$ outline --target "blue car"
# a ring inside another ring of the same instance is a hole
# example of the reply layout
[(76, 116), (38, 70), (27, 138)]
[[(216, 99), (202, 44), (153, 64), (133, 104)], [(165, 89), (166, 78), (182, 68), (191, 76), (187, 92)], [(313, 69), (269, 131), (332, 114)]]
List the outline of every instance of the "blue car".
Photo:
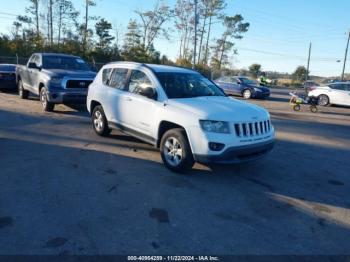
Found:
[(255, 81), (245, 77), (222, 77), (214, 81), (227, 95), (232, 95), (241, 96), (245, 99), (255, 98), (259, 98), (263, 99), (268, 97), (270, 96), (270, 92), (269, 88), (262, 86), (258, 83)]
[(8, 64), (0, 64), (0, 90), (3, 89), (13, 89), (13, 90), (17, 89), (16, 82), (16, 65)]

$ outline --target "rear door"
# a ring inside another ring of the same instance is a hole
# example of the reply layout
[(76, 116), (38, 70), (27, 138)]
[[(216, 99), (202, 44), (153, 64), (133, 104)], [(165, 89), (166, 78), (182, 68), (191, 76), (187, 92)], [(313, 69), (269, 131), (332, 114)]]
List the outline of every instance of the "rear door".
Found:
[(105, 69), (103, 73), (103, 83), (106, 94), (104, 97), (103, 107), (108, 120), (110, 122), (118, 126), (124, 124), (125, 120), (124, 99), (125, 101), (126, 86), (129, 70), (125, 68), (114, 68), (112, 69)]

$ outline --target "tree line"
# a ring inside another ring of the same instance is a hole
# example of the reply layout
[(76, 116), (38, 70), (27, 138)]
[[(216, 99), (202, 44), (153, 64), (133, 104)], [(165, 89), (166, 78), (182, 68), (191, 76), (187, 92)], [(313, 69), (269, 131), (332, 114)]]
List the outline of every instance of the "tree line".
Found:
[[(177, 64), (183, 66), (192, 66), (194, 53), (195, 31), (195, 24), (197, 20), (198, 28), (197, 34), (198, 52), (196, 57), (195, 66), (199, 69), (206, 70), (211, 69), (220, 70), (230, 64), (230, 57), (236, 53), (235, 40), (242, 38), (249, 28), (249, 23), (245, 22), (243, 16), (239, 14), (227, 14), (227, 0), (198, 0), (198, 17), (195, 16), (194, 8), (194, 0), (177, 0), (173, 7), (160, 0), (156, 0), (152, 9), (143, 11), (135, 10), (125, 29), (111, 23), (101, 16), (92, 16), (91, 11), (98, 3), (94, 0), (81, 0), (84, 5), (83, 10), (77, 10), (71, 0), (26, 0), (26, 14), (17, 16), (10, 33), (0, 35), (0, 56), (11, 56), (15, 55), (26, 57), (36, 51), (55, 52), (61, 52), (78, 55), (90, 61), (107, 62), (113, 60), (123, 60), (152, 63), (167, 64)], [(178, 54), (176, 60), (172, 61), (165, 55), (155, 49), (155, 41), (159, 39), (167, 39), (171, 43), (178, 42)], [(220, 33), (213, 34), (213, 25), (220, 26)], [(126, 31), (122, 36), (121, 31)]]

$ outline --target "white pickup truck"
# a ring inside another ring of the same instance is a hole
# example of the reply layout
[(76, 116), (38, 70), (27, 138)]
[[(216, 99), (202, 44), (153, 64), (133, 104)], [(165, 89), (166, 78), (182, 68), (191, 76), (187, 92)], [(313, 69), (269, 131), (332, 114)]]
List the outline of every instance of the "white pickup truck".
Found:
[(265, 155), (273, 149), (275, 132), (268, 112), (263, 108), (234, 99), (226, 96), (219, 87), (196, 71), (177, 67), (134, 63), (130, 62), (117, 62), (105, 65), (100, 71), (88, 91), (87, 108), (91, 115), (93, 127), (96, 133), (103, 136), (108, 135), (112, 129), (116, 128), (154, 145), (159, 148), (165, 166), (176, 172), (181, 172), (192, 167), (195, 162), (208, 163), (237, 163), (257, 159)]

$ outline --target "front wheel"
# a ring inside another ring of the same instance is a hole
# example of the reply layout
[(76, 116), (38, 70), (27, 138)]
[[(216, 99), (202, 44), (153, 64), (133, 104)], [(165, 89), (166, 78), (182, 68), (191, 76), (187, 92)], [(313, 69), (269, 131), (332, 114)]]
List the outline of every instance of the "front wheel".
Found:
[(23, 99), (28, 99), (29, 95), (29, 92), (28, 91), (24, 89), (22, 80), (19, 80), (18, 83), (18, 93), (20, 98)]
[(172, 171), (177, 173), (181, 173), (188, 170), (192, 168), (194, 164), (194, 161), (192, 153), (185, 131), (182, 129), (173, 129), (166, 132), (163, 136), (161, 140), (160, 149), (162, 159), (166, 167)]
[(246, 99), (250, 99), (252, 97), (252, 93), (251, 90), (247, 89), (243, 91), (243, 98)]
[(43, 87), (42, 89), (41, 87), (40, 94), (40, 101), (42, 106), (44, 110), (44, 111), (48, 112), (52, 112), (54, 109), (55, 104), (52, 103), (48, 101), (48, 96), (47, 91), (45, 87)]

